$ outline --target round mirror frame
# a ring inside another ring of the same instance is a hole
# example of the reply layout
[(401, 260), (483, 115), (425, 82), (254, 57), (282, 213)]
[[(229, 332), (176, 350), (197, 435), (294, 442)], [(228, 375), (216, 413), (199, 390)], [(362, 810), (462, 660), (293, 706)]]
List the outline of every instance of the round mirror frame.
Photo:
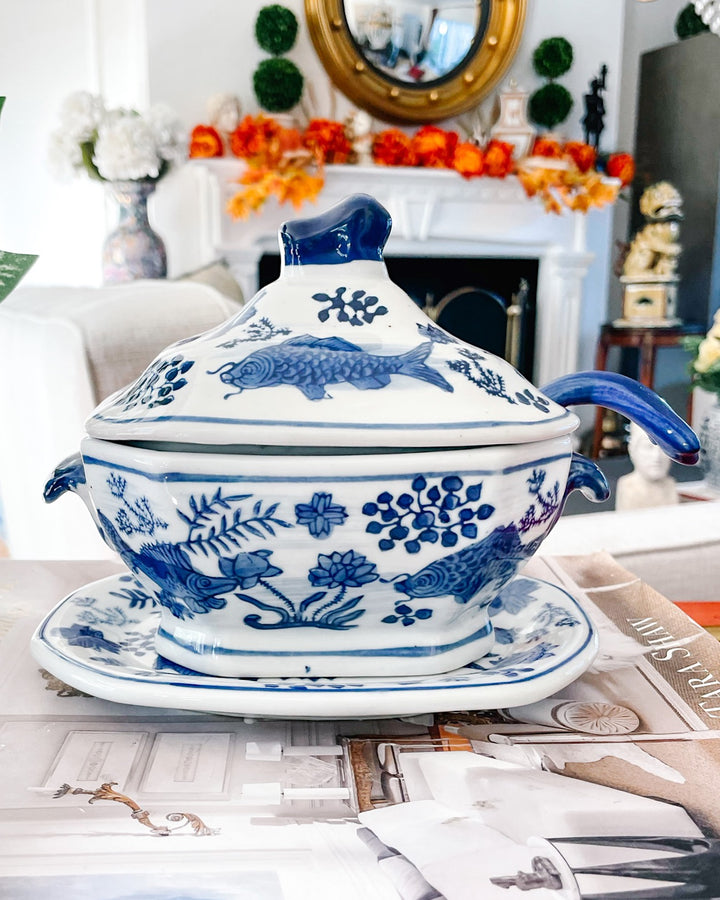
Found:
[(337, 88), (355, 104), (382, 120), (397, 123), (426, 123), (451, 117), (475, 107), (499, 81), (512, 61), (521, 39), (525, 19), (527, 0), (486, 0), (491, 6), (484, 36), (471, 53), (450, 77), (418, 86), (404, 84), (384, 76), (363, 58), (350, 33), (343, 9), (343, 0), (304, 0), (309, 32), (318, 55), (327, 73)]

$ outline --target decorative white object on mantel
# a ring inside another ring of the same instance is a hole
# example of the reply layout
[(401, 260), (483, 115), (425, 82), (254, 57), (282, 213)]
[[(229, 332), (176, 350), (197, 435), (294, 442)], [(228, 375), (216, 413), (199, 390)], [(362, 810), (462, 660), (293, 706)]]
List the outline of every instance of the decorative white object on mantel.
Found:
[(527, 117), (528, 92), (520, 88), (515, 80), (511, 79), (507, 86), (499, 95), (499, 117), (496, 123), (491, 127), (491, 138), (509, 143), (514, 146), (514, 155), (516, 159), (522, 159), (530, 153), (535, 135), (535, 131), (530, 124)]
[[(538, 271), (534, 384), (544, 384), (564, 374), (577, 371), (584, 280), (594, 255), (587, 250), (585, 214), (579, 213), (547, 214), (538, 199), (529, 199), (517, 177), (465, 179), (451, 170), (373, 166), (332, 165), (325, 167), (325, 185), (317, 204), (317, 211), (324, 211), (349, 195), (368, 191), (391, 213), (394, 227), (384, 255), (453, 258), (538, 258)], [(258, 263), (262, 254), (278, 252), (277, 230), (281, 223), (298, 215), (290, 205), (281, 206), (271, 197), (260, 214), (244, 221), (233, 220), (225, 210), (228, 199), (238, 190), (238, 179), (243, 163), (234, 157), (209, 160), (194, 160), (190, 163), (197, 177), (204, 219), (200, 224), (202, 251), (209, 258), (225, 257), (247, 298), (252, 296), (258, 288)], [(310, 205), (300, 212), (306, 216), (316, 212)]]

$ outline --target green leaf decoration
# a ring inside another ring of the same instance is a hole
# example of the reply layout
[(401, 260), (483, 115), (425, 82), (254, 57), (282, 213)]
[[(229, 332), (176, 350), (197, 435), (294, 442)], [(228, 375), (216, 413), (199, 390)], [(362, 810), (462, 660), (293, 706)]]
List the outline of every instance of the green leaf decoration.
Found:
[(94, 146), (94, 141), (88, 141), (80, 144), (83, 165), (88, 173), (89, 177), (97, 180), (104, 181), (97, 168), (93, 160)]
[[(0, 250), (0, 302), (8, 296), (37, 260), (37, 255), (14, 253)], [(2, 111), (6, 97), (0, 95), (0, 112)]]
[(13, 252), (0, 251), (0, 301), (4, 300), (18, 284), (38, 258), (37, 255), (12, 253)]
[(303, 75), (293, 62), (284, 58), (275, 57), (262, 61), (258, 66), (253, 77), (253, 88), (259, 105), (268, 112), (285, 112), (297, 105), (302, 95), (304, 83)]
[(279, 4), (274, 4), (260, 9), (255, 23), (255, 37), (260, 48), (275, 56), (287, 53), (294, 45), (298, 31), (298, 21), (292, 10)]
[(571, 68), (573, 61), (573, 47), (564, 37), (552, 37), (544, 40), (540, 43), (534, 52), (532, 60), (534, 69), (539, 76), (550, 79), (555, 79), (566, 73)]
[(679, 13), (676, 19), (674, 28), (677, 37), (681, 40), (683, 40), (709, 30), (709, 26), (703, 22), (700, 16), (696, 13), (693, 3), (688, 3)]
[(566, 119), (573, 105), (573, 100), (571, 94), (564, 86), (551, 82), (536, 91), (530, 98), (528, 109), (530, 119), (535, 123), (551, 130)]

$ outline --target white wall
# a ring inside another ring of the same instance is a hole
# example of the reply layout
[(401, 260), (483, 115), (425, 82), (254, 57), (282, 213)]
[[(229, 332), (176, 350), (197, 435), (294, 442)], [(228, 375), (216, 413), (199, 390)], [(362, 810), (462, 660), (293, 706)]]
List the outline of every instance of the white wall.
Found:
[(0, 92), (7, 97), (0, 121), (0, 249), (39, 254), (39, 259), (26, 279), (26, 284), (98, 284), (101, 276), (100, 258), (103, 238), (114, 215), (112, 207), (106, 208), (103, 187), (84, 178), (66, 183), (56, 181), (47, 168), (48, 135), (57, 127), (58, 112), (63, 99), (72, 91), (84, 89), (103, 94), (109, 103), (131, 105), (148, 103), (145, 43), (145, 0), (124, 0), (120, 5), (111, 0), (25, 0), (3, 3), (0, 36)]
[(67, 192), (51, 178), (46, 166), (46, 147), (60, 103), (70, 89), (92, 83), (91, 39), (84, 0), (29, 0), (23, 3), (4, 3), (0, 36), (0, 90), (7, 98), (0, 121), (0, 173), (2, 201), (0, 205), (0, 248), (7, 250), (41, 253), (30, 278), (37, 283), (72, 282), (82, 273), (89, 282), (100, 275), (100, 243), (104, 227), (102, 206), (97, 202), (97, 187), (80, 182)]
[[(188, 128), (204, 119), (206, 100), (215, 92), (228, 91), (239, 95), (245, 112), (257, 111), (252, 91), (252, 71), (265, 55), (256, 45), (253, 32), (255, 17), (265, 0), (66, 0), (27, 0), (5, 5), (0, 43), (0, 91), (8, 97), (0, 124), (0, 177), (2, 185), (0, 248), (40, 253), (40, 260), (28, 277), (28, 283), (98, 284), (101, 243), (114, 211), (106, 207), (101, 187), (83, 180), (61, 185), (50, 178), (45, 165), (45, 150), (61, 101), (70, 91), (82, 88), (104, 92), (109, 103), (141, 106), (161, 100), (174, 106)], [(607, 115), (601, 145), (606, 149), (632, 149), (634, 107), (639, 53), (674, 40), (673, 23), (684, 0), (655, 0), (649, 4), (631, 0), (530, 0), (522, 43), (510, 74), (529, 90), (540, 84), (531, 67), (531, 54), (542, 38), (563, 34), (575, 48), (575, 64), (562, 81), (575, 97), (575, 106), (562, 129), (568, 139), (581, 138), (582, 96), (602, 63), (608, 64)], [(178, 274), (206, 261), (194, 225), (197, 217), (189, 175), (179, 171), (162, 182), (151, 211), (168, 247), (171, 274)], [(620, 203), (615, 211), (591, 212), (588, 218), (588, 242), (596, 257), (588, 281), (583, 313), (581, 364), (590, 365), (599, 323), (606, 318), (607, 298), (615, 286), (610, 276), (614, 216), (622, 225), (625, 211)], [(302, 30), (291, 54), (312, 86), (315, 114), (341, 117), (350, 104), (334, 90), (325, 75), (306, 31), (303, 0), (284, 0), (297, 14)], [(491, 100), (482, 107), (488, 114)]]

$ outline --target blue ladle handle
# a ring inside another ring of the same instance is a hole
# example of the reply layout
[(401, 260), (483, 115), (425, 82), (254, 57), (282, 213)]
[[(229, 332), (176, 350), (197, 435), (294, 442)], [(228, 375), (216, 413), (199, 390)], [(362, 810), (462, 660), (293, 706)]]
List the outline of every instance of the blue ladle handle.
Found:
[(700, 446), (697, 435), (671, 408), (668, 404), (653, 391), (631, 378), (615, 373), (599, 371), (586, 371), (565, 375), (555, 380), (542, 389), (544, 394), (562, 406), (585, 404), (594, 404), (614, 410), (637, 424), (657, 443), (670, 458), (684, 465), (693, 465), (698, 462)]

